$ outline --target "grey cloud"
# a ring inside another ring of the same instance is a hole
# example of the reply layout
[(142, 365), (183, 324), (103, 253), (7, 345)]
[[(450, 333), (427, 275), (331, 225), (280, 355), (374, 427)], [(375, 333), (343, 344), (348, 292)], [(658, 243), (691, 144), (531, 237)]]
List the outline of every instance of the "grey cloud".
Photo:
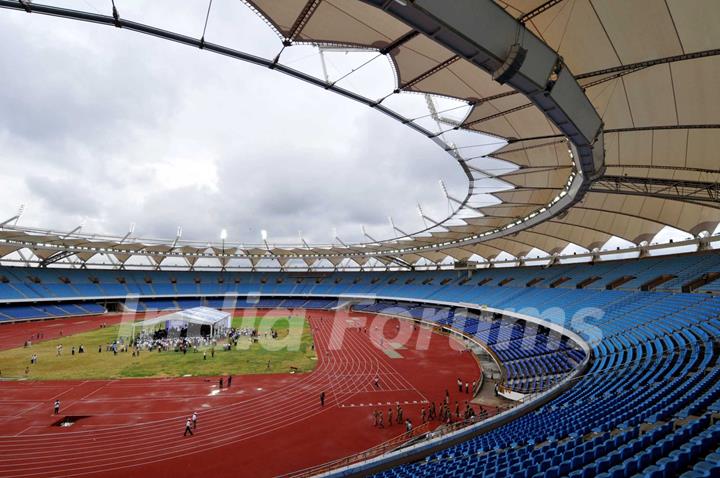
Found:
[[(422, 226), (415, 212), (416, 200), (435, 213), (446, 208), (436, 180), (441, 178), (464, 194), (463, 174), (449, 156), (430, 141), (384, 115), (343, 98), (273, 72), (205, 52), (114, 29), (59, 20), (0, 12), (0, 63), (13, 69), (0, 93), (0, 134), (13, 153), (2, 158), (11, 172), (23, 181), (29, 191), (28, 200), (40, 227), (69, 227), (79, 216), (88, 215), (102, 232), (123, 234), (128, 223), (136, 221), (138, 234), (170, 238), (181, 224), (188, 239), (215, 240), (221, 228), (227, 228), (232, 241), (258, 242), (260, 229), (268, 229), (272, 240), (294, 240), (300, 228), (309, 240), (328, 242), (335, 227), (345, 240), (360, 240), (359, 224), (365, 224), (374, 236), (389, 236), (388, 215), (392, 215), (400, 227), (410, 229)], [(218, 175), (215, 187), (193, 184), (193, 179), (215, 169)], [(158, 169), (170, 167), (172, 175), (157, 174)], [(49, 179), (41, 178), (36, 171), (47, 171)]]
[(95, 188), (80, 184), (75, 180), (56, 180), (51, 178), (39, 176), (29, 176), (24, 179), (28, 187), (37, 194), (43, 202), (45, 208), (54, 214), (69, 214), (77, 216), (88, 216), (95, 215), (101, 212), (101, 205), (99, 201), (99, 192)]

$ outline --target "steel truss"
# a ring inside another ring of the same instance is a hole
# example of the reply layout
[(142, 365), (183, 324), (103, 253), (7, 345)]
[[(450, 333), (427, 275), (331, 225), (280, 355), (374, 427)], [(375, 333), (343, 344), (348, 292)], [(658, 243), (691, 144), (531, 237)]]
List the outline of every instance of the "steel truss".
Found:
[(590, 188), (591, 192), (648, 196), (659, 198), (696, 203), (706, 203), (720, 207), (720, 183), (671, 179), (625, 176), (611, 176), (604, 176), (593, 183)]

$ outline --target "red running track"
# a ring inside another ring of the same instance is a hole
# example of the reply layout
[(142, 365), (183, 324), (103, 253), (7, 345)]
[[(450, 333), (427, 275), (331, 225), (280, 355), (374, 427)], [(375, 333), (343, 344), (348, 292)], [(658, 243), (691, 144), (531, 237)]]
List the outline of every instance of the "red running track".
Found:
[[(406, 346), (389, 355), (370, 337), (384, 329), (386, 338), (397, 334), (398, 320), (354, 314), (308, 311), (307, 315), (314, 333), (319, 362), (313, 373), (234, 376), (231, 388), (218, 389), (217, 378), (133, 379), (106, 381), (0, 381), (0, 477), (107, 476), (206, 476), (209, 472), (247, 476), (275, 476), (354, 454), (397, 436), (403, 430), (397, 424), (380, 429), (373, 426), (372, 411), (381, 404), (384, 411), (398, 401), (415, 424), (420, 423), (420, 410), (430, 399), (439, 403), (449, 389), (452, 403), (469, 397), (456, 391), (456, 377), (476, 381), (481, 371), (471, 354), (457, 351), (447, 337), (410, 329)], [(16, 324), (20, 331), (13, 331), (14, 324), (0, 327), (0, 347), (7, 347), (8, 337), (32, 333), (55, 329), (60, 320), (29, 324)], [(51, 414), (54, 398), (62, 400), (61, 416), (85, 417), (69, 428), (51, 426), (59, 418)], [(119, 316), (105, 317), (74, 325), (73, 333), (119, 320)], [(194, 436), (183, 437), (185, 420), (194, 410), (199, 412), (198, 427)], [(367, 320), (369, 333), (353, 326)], [(326, 392), (326, 406), (320, 408), (319, 393)], [(65, 337), (70, 332), (68, 319), (62, 320)], [(332, 332), (345, 329), (342, 341)], [(380, 378), (380, 390), (373, 386), (375, 375)], [(418, 350), (417, 343), (428, 343), (427, 350)], [(391, 340), (382, 339), (382, 347), (388, 347)]]

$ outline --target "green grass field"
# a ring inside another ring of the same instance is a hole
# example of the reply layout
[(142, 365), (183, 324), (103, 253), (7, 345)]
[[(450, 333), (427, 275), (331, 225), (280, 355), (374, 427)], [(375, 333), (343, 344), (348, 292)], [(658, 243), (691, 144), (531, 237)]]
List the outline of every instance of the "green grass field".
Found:
[[(209, 347), (196, 353), (142, 351), (138, 357), (133, 357), (131, 351), (115, 354), (105, 351), (105, 345), (118, 338), (120, 326), (113, 326), (35, 344), (27, 348), (21, 347), (0, 352), (0, 368), (3, 378), (13, 377), (40, 380), (71, 379), (100, 379), (134, 377), (214, 376), (229, 374), (288, 373), (294, 366), (298, 372), (311, 372), (317, 361), (309, 328), (303, 317), (287, 317), (267, 319), (252, 317), (235, 317), (232, 326), (258, 328), (261, 342), (251, 344), (249, 339), (241, 338), (237, 347), (227, 351), (222, 350), (223, 341), (219, 342), (212, 359)], [(271, 327), (278, 332), (278, 340), (263, 336)], [(86, 353), (71, 355), (71, 347), (75, 345), (76, 351), (82, 343)], [(63, 345), (62, 357), (55, 356), (58, 343)], [(33, 353), (38, 355), (38, 364), (30, 365), (30, 359)], [(103, 345), (103, 352), (98, 352), (98, 345)], [(203, 350), (207, 351), (207, 359), (203, 359)], [(29, 373), (24, 373), (29, 366)]]

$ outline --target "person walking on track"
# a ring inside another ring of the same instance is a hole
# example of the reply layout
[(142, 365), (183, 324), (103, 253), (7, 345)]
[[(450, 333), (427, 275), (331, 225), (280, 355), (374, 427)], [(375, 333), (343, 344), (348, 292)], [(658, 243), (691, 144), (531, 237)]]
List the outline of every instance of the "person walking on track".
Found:
[(324, 407), (325, 399), (325, 393), (323, 390), (320, 395), (320, 399), (321, 407)]
[(194, 431), (196, 429), (197, 421), (197, 412), (194, 412), (191, 418), (192, 422), (192, 427)]
[(192, 422), (191, 418), (188, 418), (186, 421), (184, 436), (187, 436), (188, 432), (191, 436), (193, 435), (192, 426)]
[(59, 414), (60, 408), (60, 400), (58, 399), (56, 399), (54, 403), (54, 414), (57, 415)]

